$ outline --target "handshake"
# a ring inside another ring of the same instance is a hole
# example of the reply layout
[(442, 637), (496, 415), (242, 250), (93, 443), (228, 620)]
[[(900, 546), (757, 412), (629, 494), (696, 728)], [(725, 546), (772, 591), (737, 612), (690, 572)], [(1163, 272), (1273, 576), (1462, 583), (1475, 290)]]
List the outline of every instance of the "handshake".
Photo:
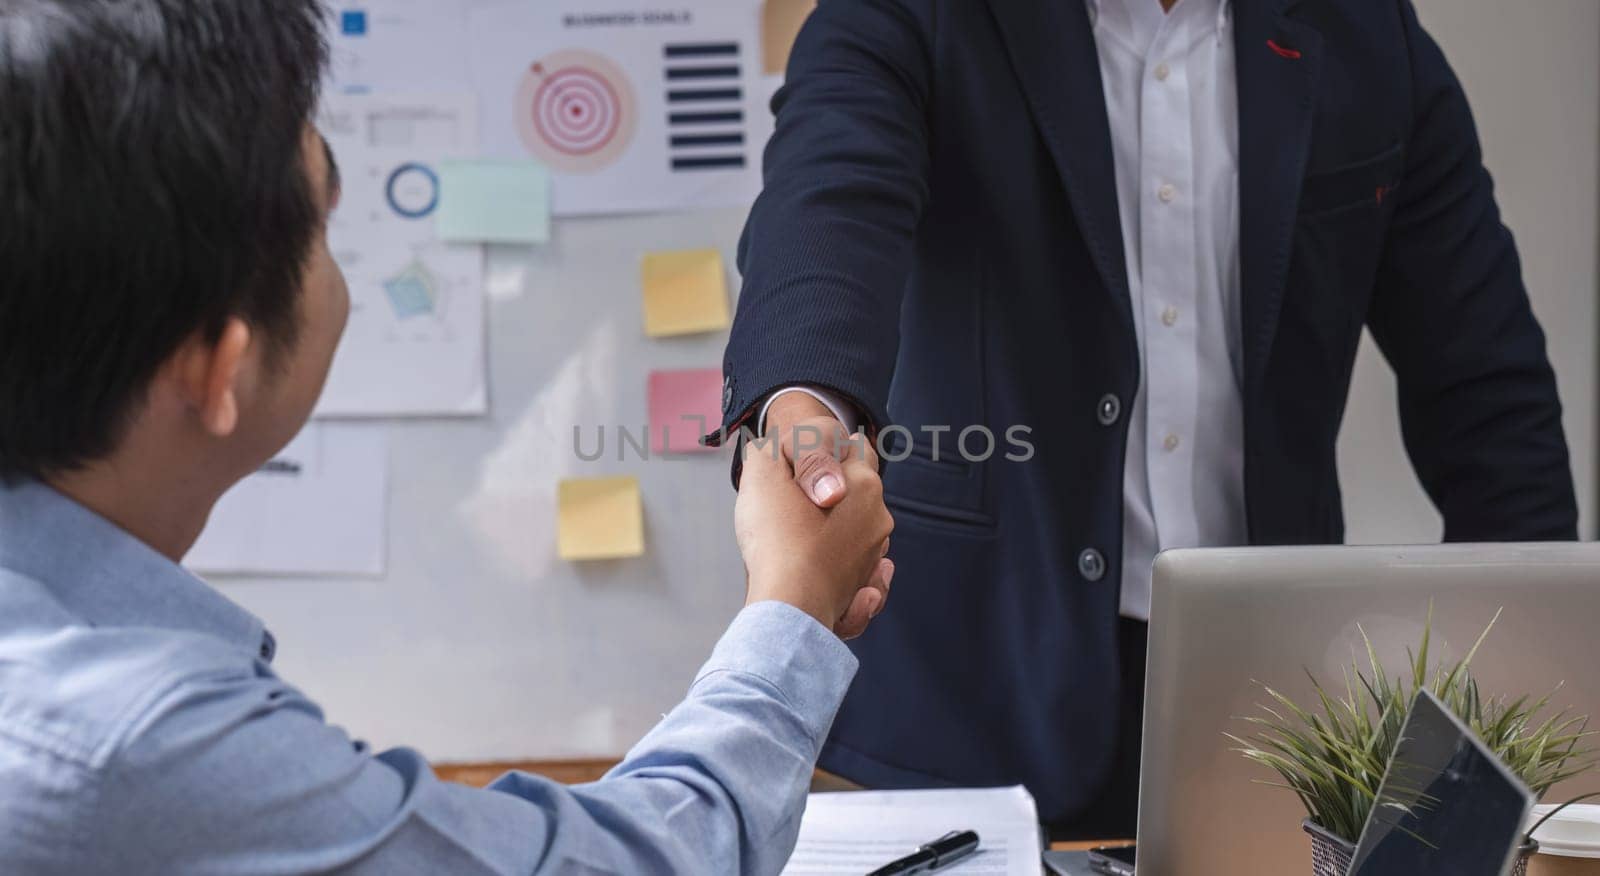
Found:
[(773, 599), (800, 608), (844, 640), (860, 635), (887, 603), (894, 567), (886, 555), (893, 523), (883, 499), (876, 452), (864, 435), (850, 436), (821, 404), (802, 396), (785, 396), (773, 405), (766, 438), (747, 443), (743, 450), (743, 472), (735, 508), (735, 531), (747, 573), (747, 604)]

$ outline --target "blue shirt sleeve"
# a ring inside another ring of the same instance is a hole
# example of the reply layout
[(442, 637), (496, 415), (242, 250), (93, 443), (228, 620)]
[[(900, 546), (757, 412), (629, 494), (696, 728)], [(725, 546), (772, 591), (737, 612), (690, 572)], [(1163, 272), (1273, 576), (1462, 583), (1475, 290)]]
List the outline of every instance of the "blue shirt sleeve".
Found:
[(193, 873), (527, 874), (532, 873), (778, 873), (793, 848), (815, 758), (856, 667), (855, 658), (833, 634), (796, 608), (770, 601), (747, 607), (733, 622), (681, 703), (599, 782), (570, 787), (523, 773), (509, 773), (484, 790), (438, 781), (418, 752), (398, 748), (374, 754), (325, 721), (317, 706), (276, 677), (220, 671), (171, 684), (144, 709), (108, 755), (95, 798), (95, 842), (80, 857), (90, 872)]

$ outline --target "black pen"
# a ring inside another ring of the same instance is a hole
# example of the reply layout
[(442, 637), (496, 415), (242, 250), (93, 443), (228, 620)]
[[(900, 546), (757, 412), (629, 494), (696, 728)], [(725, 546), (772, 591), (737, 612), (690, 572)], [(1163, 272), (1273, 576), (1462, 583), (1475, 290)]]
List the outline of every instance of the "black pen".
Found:
[(915, 852), (871, 872), (867, 876), (904, 876), (924, 871), (942, 868), (975, 852), (979, 845), (979, 836), (973, 830), (951, 832), (921, 847)]

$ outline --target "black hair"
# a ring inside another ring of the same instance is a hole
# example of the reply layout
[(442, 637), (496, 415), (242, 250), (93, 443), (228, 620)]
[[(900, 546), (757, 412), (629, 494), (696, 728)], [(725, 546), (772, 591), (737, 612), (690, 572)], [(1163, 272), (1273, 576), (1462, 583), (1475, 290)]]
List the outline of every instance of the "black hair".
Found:
[(229, 317), (243, 317), (265, 339), (270, 361), (295, 343), (301, 277), (321, 221), (302, 154), (304, 127), (313, 112), (327, 52), (318, 0), (0, 0), (0, 478), (43, 477), (79, 467), (114, 450), (160, 365), (197, 331), (216, 339)]

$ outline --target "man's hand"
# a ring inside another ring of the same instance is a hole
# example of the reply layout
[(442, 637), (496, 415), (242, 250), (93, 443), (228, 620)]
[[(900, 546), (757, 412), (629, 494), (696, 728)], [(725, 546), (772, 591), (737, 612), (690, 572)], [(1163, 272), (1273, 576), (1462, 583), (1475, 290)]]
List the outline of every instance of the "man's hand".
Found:
[(876, 456), (863, 436), (857, 436), (862, 449), (849, 452), (841, 462), (835, 458), (841, 488), (829, 509), (818, 508), (800, 488), (788, 462), (770, 438), (746, 444), (743, 473), (735, 509), (736, 536), (748, 573), (747, 604), (773, 599), (799, 607), (844, 639), (859, 635), (887, 601), (894, 566), (885, 556), (893, 522), (883, 502)]
[(848, 489), (840, 458), (849, 453), (860, 454), (845, 442), (851, 440), (844, 427), (826, 406), (813, 397), (801, 392), (789, 392), (775, 399), (767, 413), (765, 435), (779, 441), (783, 455), (792, 464), (794, 480), (818, 508), (830, 508), (844, 499)]

